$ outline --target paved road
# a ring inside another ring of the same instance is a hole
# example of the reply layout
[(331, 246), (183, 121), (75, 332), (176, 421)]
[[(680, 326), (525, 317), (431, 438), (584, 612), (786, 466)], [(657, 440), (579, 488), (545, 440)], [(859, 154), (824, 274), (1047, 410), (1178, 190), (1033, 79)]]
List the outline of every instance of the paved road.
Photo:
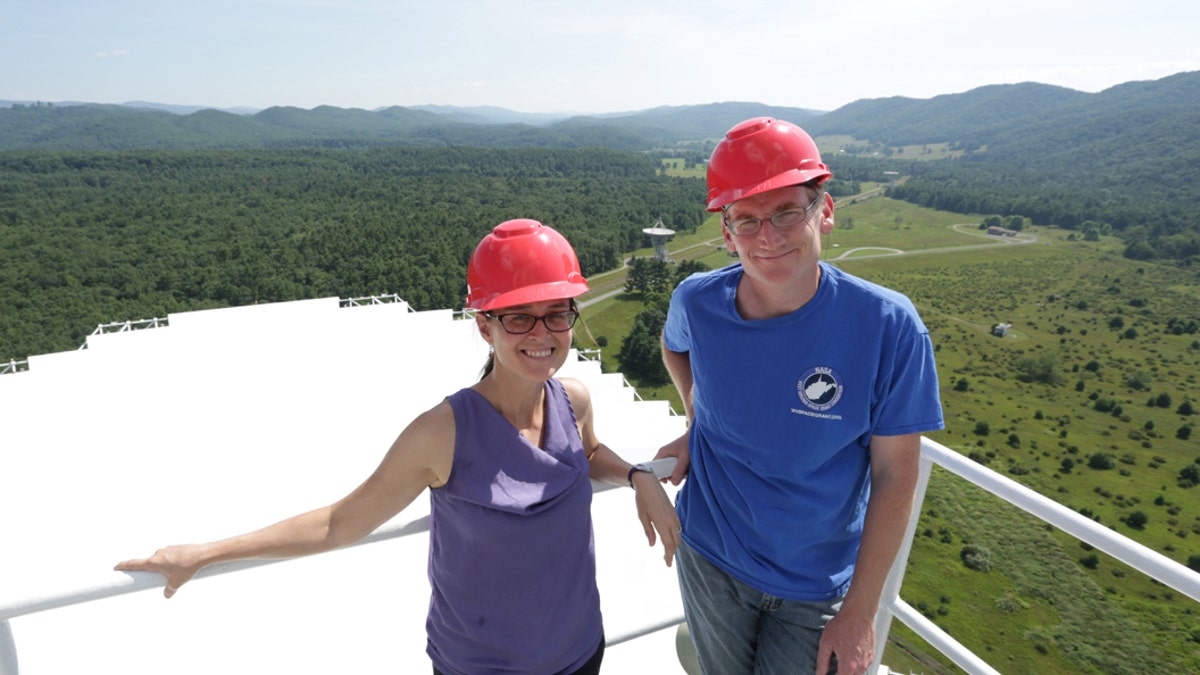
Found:
[[(1011, 245), (1031, 244), (1037, 241), (1037, 236), (1029, 232), (1010, 237), (999, 237), (988, 234), (973, 224), (954, 224), (953, 229), (961, 234), (988, 240), (984, 243), (924, 249), (908, 251), (890, 248), (869, 246), (852, 248), (841, 252), (835, 257), (826, 257), (825, 260), (853, 260), (902, 255), (912, 255), (946, 253)], [(579, 307), (585, 307), (624, 293), (623, 278), (620, 285), (611, 290), (605, 291), (598, 295), (579, 302)], [(669, 251), (670, 255), (677, 256), (692, 249), (717, 246), (723, 243), (723, 238), (716, 238)], [(594, 275), (587, 280), (594, 289), (604, 287), (603, 280), (607, 277), (624, 271), (624, 267)], [(880, 251), (877, 253), (862, 253), (865, 251)], [(827, 256), (833, 251), (825, 249)]]
[[(1037, 241), (1037, 236), (1031, 233), (1008, 237), (1003, 237), (987, 234), (975, 225), (965, 224), (956, 224), (952, 226), (955, 231), (965, 235), (988, 239), (986, 243), (957, 246), (932, 248), (910, 251), (879, 247), (859, 247), (847, 250), (835, 257), (827, 260), (860, 259), (900, 255), (911, 255), (950, 252), (996, 247), (998, 246), (1031, 244)], [(884, 252), (862, 255), (853, 255), (858, 251), (878, 250)]]

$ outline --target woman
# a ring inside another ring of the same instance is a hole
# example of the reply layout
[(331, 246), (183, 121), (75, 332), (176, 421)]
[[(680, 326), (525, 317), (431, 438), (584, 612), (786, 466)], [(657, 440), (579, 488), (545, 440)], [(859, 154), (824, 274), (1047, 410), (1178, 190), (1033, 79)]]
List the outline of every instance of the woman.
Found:
[(399, 435), (375, 472), (340, 501), (253, 532), (216, 542), (166, 547), (149, 558), (121, 562), (116, 570), (157, 572), (166, 576), (165, 597), (170, 598), (202, 568), (220, 562), (253, 557), (289, 557), (328, 551), (360, 540), (409, 505), (427, 487), (431, 496), (429, 571), (432, 594), (427, 622), (428, 648), (435, 674), (464, 675), (495, 672), (541, 674), (598, 673), (604, 647), (592, 543), (590, 478), (635, 487), (638, 514), (651, 547), (660, 536), (669, 566), (679, 542), (679, 520), (658, 479), (639, 465), (633, 468), (596, 439), (589, 393), (580, 381), (553, 379), (571, 349), (571, 330), (578, 316), (574, 299), (588, 290), (573, 249), (558, 232), (526, 218), (500, 223), (477, 246), (468, 266), (468, 306), (476, 311), (477, 329), (492, 350), (479, 383), (455, 393), (412, 421)]

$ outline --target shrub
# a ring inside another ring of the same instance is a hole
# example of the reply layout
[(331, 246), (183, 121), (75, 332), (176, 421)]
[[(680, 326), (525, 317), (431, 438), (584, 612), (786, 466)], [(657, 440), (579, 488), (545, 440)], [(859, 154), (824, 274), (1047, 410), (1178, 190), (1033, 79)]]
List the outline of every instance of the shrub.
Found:
[(1181, 487), (1188, 488), (1192, 487), (1200, 483), (1200, 465), (1193, 463), (1180, 470), (1179, 474), (1178, 483)]
[(990, 558), (990, 551), (983, 547), (972, 545), (965, 545), (960, 552), (960, 556), (965, 566), (969, 569), (982, 572), (986, 572), (990, 571), (992, 564)]
[(987, 455), (978, 451), (972, 451), (968, 454), (968, 458), (977, 463), (984, 465), (988, 465), (991, 460)]
[(1023, 358), (1016, 363), (1016, 369), (1018, 373), (1018, 379), (1024, 382), (1054, 385), (1060, 384), (1065, 378), (1062, 371), (1059, 359), (1055, 354), (1040, 354), (1039, 355)]
[(1148, 518), (1146, 514), (1140, 510), (1130, 513), (1125, 522), (1130, 527), (1137, 530), (1143, 530), (1148, 521)]

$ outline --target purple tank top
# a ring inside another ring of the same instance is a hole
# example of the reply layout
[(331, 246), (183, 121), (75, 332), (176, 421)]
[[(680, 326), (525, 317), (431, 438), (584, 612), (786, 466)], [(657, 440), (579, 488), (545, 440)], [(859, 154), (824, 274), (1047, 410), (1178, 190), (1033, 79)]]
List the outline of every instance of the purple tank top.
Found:
[(472, 389), (463, 389), (448, 398), (455, 415), (456, 435), (452, 473), (446, 486), (431, 490), (429, 572), (432, 594), (427, 622), (428, 653), (436, 667), (448, 675), (572, 673), (585, 663), (600, 644), (602, 629), (593, 544), (589, 467), (568, 397), (560, 382), (549, 380), (545, 387), (544, 449), (529, 443), (486, 399)]

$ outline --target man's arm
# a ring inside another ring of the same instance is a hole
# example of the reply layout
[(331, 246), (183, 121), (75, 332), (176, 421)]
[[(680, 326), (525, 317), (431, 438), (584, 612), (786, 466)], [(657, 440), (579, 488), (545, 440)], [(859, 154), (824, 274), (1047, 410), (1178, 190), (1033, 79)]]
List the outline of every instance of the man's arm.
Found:
[(871, 489), (854, 575), (840, 611), (828, 624), (822, 636), (818, 653), (816, 675), (823, 675), (828, 671), (830, 655), (837, 655), (838, 673), (864, 673), (874, 658), (874, 622), (885, 582), (903, 541), (912, 509), (914, 494), (919, 475), (920, 433), (896, 436), (874, 436), (870, 443)]
[[(663, 362), (682, 399), (689, 426), (694, 418), (693, 397), (693, 378), (689, 352), (676, 352), (669, 349), (663, 340), (661, 347)], [(682, 436), (662, 447), (654, 458), (673, 457), (677, 458), (676, 468), (668, 480), (674, 485), (679, 485), (686, 475), (690, 464), (690, 455), (688, 447), (689, 432), (685, 432)]]

